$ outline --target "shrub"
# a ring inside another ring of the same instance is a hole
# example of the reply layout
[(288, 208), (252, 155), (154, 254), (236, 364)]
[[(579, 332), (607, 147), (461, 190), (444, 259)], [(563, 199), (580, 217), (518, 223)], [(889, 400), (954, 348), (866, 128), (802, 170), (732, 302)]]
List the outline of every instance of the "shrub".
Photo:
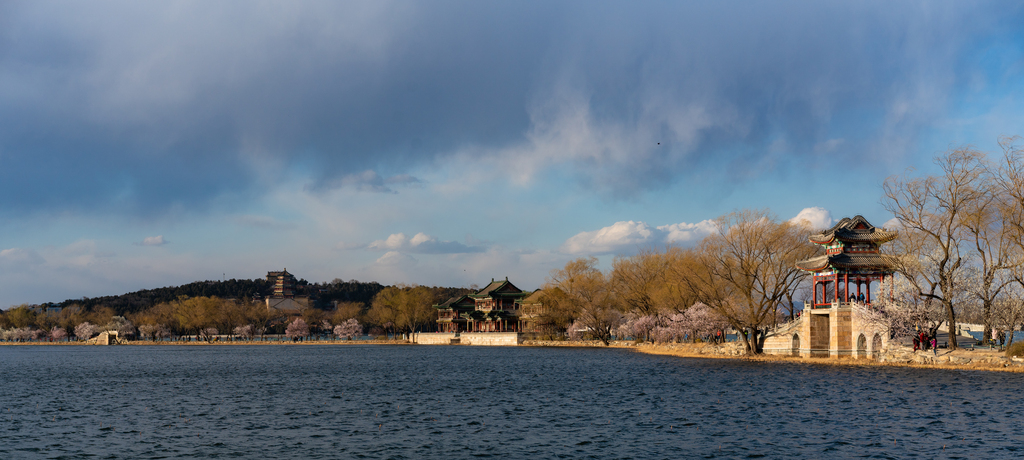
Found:
[(1007, 347), (1006, 354), (1009, 357), (1024, 357), (1024, 341), (1020, 342), (1016, 342)]

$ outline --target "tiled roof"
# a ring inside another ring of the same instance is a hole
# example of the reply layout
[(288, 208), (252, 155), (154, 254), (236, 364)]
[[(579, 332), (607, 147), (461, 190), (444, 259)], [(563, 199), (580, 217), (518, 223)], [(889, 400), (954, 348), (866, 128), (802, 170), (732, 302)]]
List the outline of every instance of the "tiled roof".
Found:
[(537, 289), (532, 293), (518, 302), (521, 304), (529, 304), (540, 303), (540, 300), (544, 292), (540, 289)]
[[(865, 242), (882, 243), (890, 241), (894, 239), (898, 236), (898, 232), (877, 228), (870, 224), (864, 217), (858, 215), (852, 218), (844, 218), (837, 223), (831, 228), (821, 233), (813, 234), (808, 237), (812, 243), (821, 244), (826, 244), (830, 243), (835, 239), (845, 242)], [(857, 228), (859, 226), (865, 228)]]
[(506, 279), (504, 280), (494, 280), (481, 290), (469, 296), (476, 298), (485, 297), (494, 295), (507, 294), (513, 294), (511, 293), (495, 293), (494, 291), (498, 290), (507, 285), (513, 289), (516, 294), (523, 292)]
[(451, 298), (440, 304), (434, 305), (434, 308), (441, 309), (450, 309), (456, 304), (467, 298), (469, 296), (463, 295), (457, 296)]
[(797, 268), (807, 271), (817, 271), (829, 267), (841, 269), (868, 269), (891, 270), (895, 268), (897, 262), (895, 257), (889, 255), (873, 253), (860, 254), (842, 253), (831, 255), (824, 255), (801, 261), (796, 264)]

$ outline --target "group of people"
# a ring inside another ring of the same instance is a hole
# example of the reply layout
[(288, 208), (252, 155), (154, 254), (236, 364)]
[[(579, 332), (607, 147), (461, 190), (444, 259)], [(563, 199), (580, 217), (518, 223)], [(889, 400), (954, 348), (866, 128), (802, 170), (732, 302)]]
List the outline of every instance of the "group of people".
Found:
[(928, 350), (929, 348), (933, 351), (933, 355), (937, 355), (937, 341), (935, 336), (933, 335), (930, 337), (926, 335), (924, 331), (920, 331), (918, 336), (914, 337), (913, 341), (914, 351), (923, 350)]
[(848, 298), (849, 303), (850, 302), (859, 302), (864, 303), (865, 301), (865, 294), (863, 293), (857, 294), (853, 294), (851, 293)]

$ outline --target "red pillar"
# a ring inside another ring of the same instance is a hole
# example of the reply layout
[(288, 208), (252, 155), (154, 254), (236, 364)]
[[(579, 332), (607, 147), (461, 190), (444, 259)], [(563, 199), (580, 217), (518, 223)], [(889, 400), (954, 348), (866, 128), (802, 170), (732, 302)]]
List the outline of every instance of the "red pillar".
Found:
[(834, 297), (833, 301), (838, 301), (838, 275), (837, 273), (833, 275), (834, 291)]
[(815, 308), (814, 307), (817, 303), (817, 288), (818, 284), (816, 280), (813, 279), (813, 274), (812, 277), (812, 303), (811, 308)]
[(844, 273), (844, 295), (845, 299), (844, 300), (848, 301), (849, 299), (849, 278), (847, 273)]
[(866, 301), (867, 303), (871, 303), (871, 297), (870, 286), (871, 278), (870, 275), (867, 279), (866, 294)]

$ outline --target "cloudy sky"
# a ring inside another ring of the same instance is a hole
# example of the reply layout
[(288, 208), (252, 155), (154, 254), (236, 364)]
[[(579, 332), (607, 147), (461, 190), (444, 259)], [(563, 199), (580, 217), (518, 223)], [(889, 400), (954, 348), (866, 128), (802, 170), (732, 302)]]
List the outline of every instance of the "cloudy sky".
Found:
[(96, 2), (0, 1), (0, 306), (109, 295), (206, 279), (255, 278), (282, 267), (309, 281), (349, 280), (465, 286), (507, 276), (525, 289), (539, 288), (549, 271), (577, 256), (597, 255), (603, 263), (646, 247), (693, 243), (709, 230), (709, 219), (742, 208), (768, 208), (782, 219), (804, 217), (821, 226), (858, 213), (879, 225), (891, 218), (880, 205), (881, 181), (910, 167), (927, 174), (932, 157), (952, 146), (967, 144), (995, 153), (999, 136), (1024, 134), (1024, 7), (1015, 2), (576, 2), (384, 1), (363, 2)]

